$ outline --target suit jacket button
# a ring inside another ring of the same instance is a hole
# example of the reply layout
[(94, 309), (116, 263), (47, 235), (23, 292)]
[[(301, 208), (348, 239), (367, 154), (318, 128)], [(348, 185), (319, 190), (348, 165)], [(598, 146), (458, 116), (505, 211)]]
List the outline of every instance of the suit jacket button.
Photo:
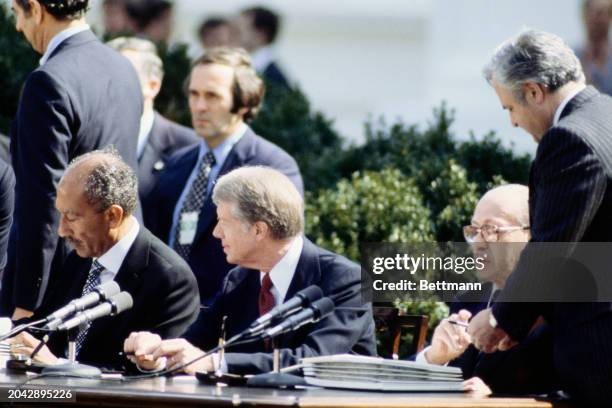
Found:
[(163, 161), (159, 160), (160, 161), (155, 162), (153, 167), (154, 169), (154, 170), (158, 171), (162, 170), (165, 166), (165, 163)]

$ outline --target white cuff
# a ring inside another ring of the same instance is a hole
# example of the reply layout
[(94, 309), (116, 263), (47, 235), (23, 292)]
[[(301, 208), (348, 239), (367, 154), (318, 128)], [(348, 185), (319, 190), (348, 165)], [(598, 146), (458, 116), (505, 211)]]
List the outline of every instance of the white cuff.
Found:
[(418, 363), (429, 364), (429, 361), (427, 360), (426, 353), (431, 347), (432, 346), (427, 346), (417, 354), (414, 361)]
[(498, 324), (498, 323), (491, 310), (489, 317), (489, 323), (491, 327), (496, 328)]

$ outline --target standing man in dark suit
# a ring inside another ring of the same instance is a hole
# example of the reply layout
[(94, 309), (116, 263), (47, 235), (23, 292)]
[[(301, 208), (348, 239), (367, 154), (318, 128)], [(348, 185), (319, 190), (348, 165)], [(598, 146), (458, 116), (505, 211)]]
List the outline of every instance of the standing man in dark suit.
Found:
[[(530, 213), (532, 242), (612, 242), (612, 100), (586, 84), (580, 63), (570, 48), (557, 36), (540, 31), (528, 30), (501, 45), (483, 72), (496, 92), (504, 109), (508, 109), (512, 124), (528, 131), (539, 144), (530, 174)], [(609, 401), (612, 387), (612, 304), (608, 302), (592, 303), (537, 303), (511, 302), (545, 285), (559, 285), (544, 278), (549, 275), (533, 268), (536, 248), (528, 245), (494, 306), (481, 312), (471, 320), (469, 331), (475, 346), (487, 352), (507, 348), (524, 338), (540, 314), (551, 325), (553, 332), (555, 366), (564, 389), (583, 404), (602, 404)]]
[(164, 73), (162, 60), (158, 56), (155, 44), (148, 40), (134, 37), (121, 37), (108, 42), (107, 45), (119, 52), (131, 62), (138, 75), (142, 90), (144, 102), (143, 114), (141, 118), (137, 144), (139, 197), (143, 202), (146, 196), (151, 193), (161, 170), (165, 167), (166, 163), (170, 156), (183, 147), (196, 144), (199, 139), (193, 130), (168, 120), (154, 110), (154, 101), (161, 88)]
[(67, 249), (57, 236), (58, 215), (54, 207), (57, 184), (71, 159), (100, 147), (113, 144), (128, 164), (136, 168), (136, 137), (142, 112), (142, 96), (136, 74), (127, 60), (98, 41), (86, 23), (84, 15), (88, 7), (88, 0), (13, 0), (12, 7), (15, 13), (17, 30), (22, 32), (35, 50), (43, 55), (38, 68), (30, 74), (25, 83), (11, 133), (11, 156), (16, 178), (16, 207), (9, 254), (9, 264), (2, 283), (2, 303), (5, 311), (17, 319), (28, 316), (39, 306), (50, 277), (62, 262)]
[[(343, 353), (375, 355), (374, 325), (370, 303), (361, 303), (361, 267), (340, 256), (319, 248), (303, 237), (303, 201), (300, 194), (288, 178), (276, 170), (257, 166), (237, 169), (220, 178), (214, 190), (213, 199), (217, 206), (218, 221), (214, 234), (222, 243), (228, 262), (240, 265), (228, 273), (221, 292), (210, 307), (201, 312), (197, 322), (191, 327), (184, 339), (161, 340), (158, 336), (148, 333), (134, 333), (126, 340), (124, 351), (135, 352), (137, 363), (148, 369), (161, 368), (160, 358), (166, 357), (168, 369), (188, 362), (219, 342), (222, 319), (226, 315), (225, 327), (229, 338), (243, 331), (257, 318), (292, 297), (300, 290), (312, 285), (320, 286), (325, 296), (333, 298), (336, 307), (332, 313), (318, 322), (283, 335), (280, 341), (282, 368), (296, 363), (300, 358)], [(249, 374), (272, 371), (272, 356), (262, 340), (234, 347), (221, 359), (219, 355), (211, 356), (185, 368), (186, 372), (222, 370), (230, 373)]]
[[(78, 158), (70, 164), (59, 184), (56, 205), (60, 215), (59, 234), (74, 247), (63, 268), (50, 284), (42, 305), (35, 313), (35, 318), (41, 318), (86, 293), (87, 289), (111, 280), (116, 281), (122, 290), (129, 292), (135, 302), (131, 309), (117, 316), (99, 319), (78, 334), (76, 344), (78, 361), (103, 367), (118, 368), (125, 362), (119, 355), (125, 338), (130, 332), (142, 330), (152, 331), (163, 338), (173, 338), (181, 335), (197, 316), (199, 308), (198, 292), (195, 279), (188, 266), (178, 255), (141, 226), (133, 215), (137, 201), (137, 185), (135, 172), (113, 151), (94, 151)], [(66, 334), (53, 334), (48, 346), (37, 355), (40, 362), (52, 364), (58, 361), (55, 355), (63, 355), (67, 345)], [(30, 354), (39, 341), (25, 333), (12, 340), (26, 345), (25, 352)]]
[(194, 129), (202, 139), (200, 144), (180, 150), (169, 162), (159, 178), (155, 189), (144, 204), (145, 225), (159, 238), (169, 243), (190, 265), (198, 280), (201, 300), (204, 305), (208, 304), (219, 290), (224, 277), (232, 267), (226, 260), (220, 243), (212, 234), (216, 219), (216, 209), (211, 197), (212, 189), (218, 177), (238, 167), (246, 165), (264, 165), (277, 169), (289, 177), (299, 191), (303, 191), (302, 179), (295, 160), (277, 146), (256, 135), (244, 122), (255, 115), (260, 106), (264, 91), (263, 83), (251, 66), (249, 57), (243, 49), (217, 48), (209, 51), (194, 63), (187, 85), (191, 115)]
[(280, 16), (273, 11), (265, 7), (257, 6), (242, 10), (237, 18), (236, 26), (238, 35), (238, 40), (239, 46), (244, 48), (251, 53), (254, 67), (261, 76), (265, 79), (267, 83), (280, 89), (286, 90), (290, 88), (290, 83), (277, 62), (273, 46), (280, 30)]

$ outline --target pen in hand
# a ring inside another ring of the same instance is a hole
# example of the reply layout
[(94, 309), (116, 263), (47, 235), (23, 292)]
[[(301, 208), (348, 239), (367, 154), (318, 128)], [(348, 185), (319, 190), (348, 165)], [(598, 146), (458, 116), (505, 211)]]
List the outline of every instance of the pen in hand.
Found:
[(464, 327), (466, 328), (469, 327), (469, 323), (461, 321), (452, 320), (448, 320), (449, 323), (452, 324)]

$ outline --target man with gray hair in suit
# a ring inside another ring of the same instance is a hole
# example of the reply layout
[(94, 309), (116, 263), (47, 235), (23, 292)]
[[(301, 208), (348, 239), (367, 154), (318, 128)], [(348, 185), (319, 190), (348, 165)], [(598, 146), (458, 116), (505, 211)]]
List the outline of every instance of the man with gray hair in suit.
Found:
[[(586, 84), (580, 62), (571, 49), (557, 35), (535, 30), (527, 30), (499, 46), (484, 70), (485, 78), (493, 87), (504, 109), (508, 111), (512, 124), (529, 132), (539, 146), (529, 175), (531, 242), (612, 242), (612, 99)], [(537, 318), (542, 315), (553, 330), (554, 364), (564, 388), (581, 403), (592, 405), (608, 402), (612, 386), (612, 302), (569, 303), (560, 298), (548, 303), (516, 302), (527, 294), (530, 299), (538, 299), (536, 290), (545, 287), (553, 290), (563, 282), (551, 280), (548, 273), (533, 267), (537, 249), (528, 245), (495, 304), (473, 317), (468, 331), (476, 347), (487, 352), (505, 349), (524, 339)], [(579, 279), (580, 270), (572, 270), (573, 279)]]

